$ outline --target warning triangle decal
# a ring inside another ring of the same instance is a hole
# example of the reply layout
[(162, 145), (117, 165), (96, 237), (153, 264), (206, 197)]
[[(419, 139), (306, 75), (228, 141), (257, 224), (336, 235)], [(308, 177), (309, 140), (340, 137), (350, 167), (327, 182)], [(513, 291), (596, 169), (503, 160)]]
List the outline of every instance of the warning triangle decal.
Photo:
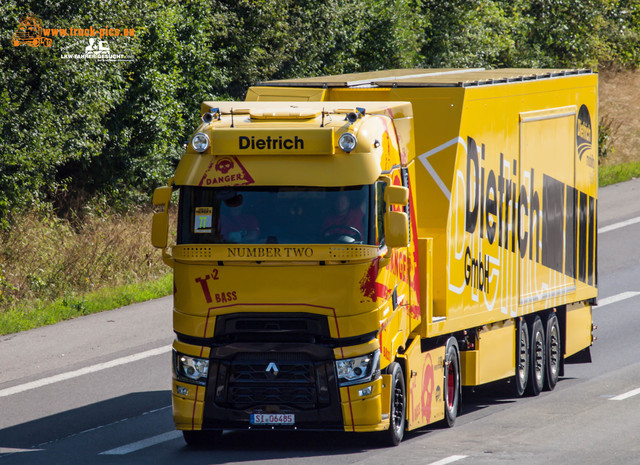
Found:
[(199, 183), (199, 186), (209, 187), (228, 186), (240, 186), (256, 183), (245, 168), (235, 156), (226, 156), (224, 157), (216, 157), (205, 171), (202, 178)]

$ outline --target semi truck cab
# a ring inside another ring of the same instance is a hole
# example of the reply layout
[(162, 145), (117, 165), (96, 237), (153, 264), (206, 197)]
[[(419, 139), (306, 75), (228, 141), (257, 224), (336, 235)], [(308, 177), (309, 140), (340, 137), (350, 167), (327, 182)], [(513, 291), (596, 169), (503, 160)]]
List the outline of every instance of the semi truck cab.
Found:
[[(391, 385), (383, 381), (393, 356), (420, 322), (417, 307), (417, 281), (411, 278), (410, 216), (409, 189), (406, 161), (413, 148), (411, 137), (399, 137), (393, 121), (398, 117), (406, 127), (411, 125), (411, 106), (405, 102), (372, 102), (362, 106), (348, 103), (302, 102), (254, 103), (248, 108), (238, 108), (238, 102), (217, 102), (203, 106), (203, 123), (195, 133), (170, 185), (156, 191), (154, 203), (167, 207), (172, 191), (179, 190), (177, 241), (170, 255), (167, 251), (166, 211), (155, 216), (153, 244), (163, 249), (165, 260), (175, 270), (173, 418), (189, 439), (203, 434), (192, 431), (228, 428), (272, 428), (372, 431), (389, 429)], [(405, 409), (403, 397), (398, 408)]]

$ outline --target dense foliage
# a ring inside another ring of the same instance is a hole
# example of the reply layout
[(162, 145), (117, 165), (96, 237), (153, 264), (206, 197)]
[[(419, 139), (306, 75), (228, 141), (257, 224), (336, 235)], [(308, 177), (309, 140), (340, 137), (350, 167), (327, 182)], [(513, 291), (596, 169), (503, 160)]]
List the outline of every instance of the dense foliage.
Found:
[[(60, 214), (83, 208), (100, 208), (103, 203), (122, 208), (148, 199), (149, 193), (168, 178), (198, 117), (200, 101), (243, 97), (248, 86), (261, 80), (406, 67), (595, 67), (599, 65), (635, 67), (640, 63), (640, 0), (327, 0), (319, 3), (302, 0), (200, 0), (172, 1), (145, 0), (88, 2), (77, 0), (4, 0), (0, 5), (1, 54), (0, 59), (0, 223), (7, 225), (11, 215), (26, 210), (54, 210)], [(40, 18), (44, 28), (135, 28), (135, 37), (105, 37), (111, 52), (125, 54), (129, 61), (105, 61), (63, 58), (66, 53), (81, 54), (89, 43), (88, 37), (52, 37), (52, 47), (13, 46), (12, 37), (21, 19), (29, 14)]]

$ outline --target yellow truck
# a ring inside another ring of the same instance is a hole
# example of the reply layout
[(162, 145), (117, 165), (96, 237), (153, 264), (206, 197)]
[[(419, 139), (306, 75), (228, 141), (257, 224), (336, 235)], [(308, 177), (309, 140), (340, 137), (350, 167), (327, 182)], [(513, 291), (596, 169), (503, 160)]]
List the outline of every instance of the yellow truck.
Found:
[[(588, 70), (536, 69), (405, 69), (259, 83), (248, 90), (245, 101), (202, 103), (202, 119), (168, 185), (155, 190), (152, 241), (174, 273), (173, 417), (188, 444), (202, 444), (232, 429), (327, 430), (376, 433), (389, 445), (399, 444), (405, 432), (439, 421), (452, 426), (459, 412), (463, 388), (510, 380), (517, 396), (554, 388), (569, 356), (588, 362), (593, 339), (592, 308), (597, 298), (597, 75)], [(174, 191), (179, 191), (176, 243), (168, 241), (169, 203)]]

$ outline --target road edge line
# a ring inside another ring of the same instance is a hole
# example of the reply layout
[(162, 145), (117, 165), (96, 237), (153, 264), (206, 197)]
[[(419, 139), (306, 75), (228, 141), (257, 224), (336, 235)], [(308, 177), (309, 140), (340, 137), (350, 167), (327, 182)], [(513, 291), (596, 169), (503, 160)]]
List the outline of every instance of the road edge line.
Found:
[(163, 354), (170, 351), (172, 347), (170, 344), (159, 348), (153, 349), (133, 355), (127, 356), (68, 372), (49, 377), (0, 390), (0, 398), (20, 393), (59, 382), (64, 381), (88, 374), (93, 373), (118, 366), (137, 361), (154, 356)]

